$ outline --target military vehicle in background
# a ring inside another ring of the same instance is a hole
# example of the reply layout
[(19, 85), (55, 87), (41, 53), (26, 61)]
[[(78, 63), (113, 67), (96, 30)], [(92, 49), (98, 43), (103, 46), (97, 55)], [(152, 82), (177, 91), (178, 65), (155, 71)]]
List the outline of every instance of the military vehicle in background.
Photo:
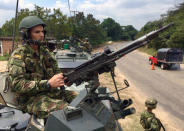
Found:
[(156, 65), (161, 67), (161, 69), (166, 70), (164, 69), (169, 69), (173, 66), (175, 65), (179, 65), (183, 63), (183, 51), (179, 49), (175, 48), (162, 48), (158, 50), (156, 56), (149, 57), (149, 62), (152, 66), (153, 61), (155, 65), (156, 63)]
[(74, 38), (70, 38), (70, 40), (61, 40), (61, 43), (59, 43), (56, 45), (62, 44), (61, 48), (56, 48), (55, 52), (54, 50), (55, 57), (58, 63), (59, 68), (63, 71), (61, 72), (66, 72), (73, 69), (78, 66), (85, 62), (86, 61), (90, 60), (91, 58), (91, 54), (88, 52), (87, 52), (80, 47), (81, 40), (80, 42), (79, 39), (75, 38), (74, 40)]

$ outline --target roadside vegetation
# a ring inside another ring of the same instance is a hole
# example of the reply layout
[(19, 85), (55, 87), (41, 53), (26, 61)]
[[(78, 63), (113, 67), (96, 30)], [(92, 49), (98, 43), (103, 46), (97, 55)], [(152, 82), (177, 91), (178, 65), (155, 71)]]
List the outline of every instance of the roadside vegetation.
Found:
[(137, 49), (142, 52), (144, 52), (152, 56), (156, 54), (157, 52), (157, 50), (153, 48), (149, 48), (144, 47)]
[[(131, 25), (126, 25), (128, 26), (121, 25), (111, 18), (104, 19), (101, 23), (98, 19), (94, 18), (92, 14), (88, 14), (86, 15), (85, 16), (83, 12), (80, 12), (74, 15), (75, 16), (70, 16), (64, 15), (60, 9), (51, 9), (40, 7), (36, 5), (34, 10), (29, 10), (28, 8), (22, 9), (18, 12), (18, 15), (16, 27), (16, 37), (19, 37), (18, 26), (20, 22), (25, 16), (34, 15), (38, 16), (42, 19), (43, 19), (47, 26), (46, 27), (47, 33), (47, 37), (51, 37), (58, 40), (65, 39), (69, 39), (71, 36), (75, 38), (83, 39), (87, 37), (92, 45), (92, 46), (96, 46), (103, 43), (107, 41), (129, 40), (133, 40), (138, 31)], [(12, 36), (14, 20), (16, 18), (12, 18), (11, 20), (5, 22), (5, 23), (0, 29), (0, 37), (10, 37)]]
[(151, 31), (168, 24), (170, 23), (174, 23), (174, 25), (168, 29), (168, 30), (161, 33), (160, 33), (158, 37), (150, 41), (150, 43), (147, 47), (148, 49), (153, 48), (154, 50), (158, 50), (160, 48), (178, 48), (183, 50), (184, 52), (184, 12), (184, 2), (182, 3), (166, 13), (161, 15), (161, 18), (158, 20), (147, 22), (141, 29), (138, 33), (136, 37), (139, 37)]
[(5, 56), (0, 56), (0, 61), (7, 61), (9, 59), (9, 55), (3, 55)]
[[(28, 8), (22, 9), (18, 12), (18, 16), (16, 28), (16, 39), (19, 35), (18, 30), (18, 26), (20, 22), (25, 16), (32, 15), (36, 15), (43, 19), (46, 24), (47, 24), (46, 28), (47, 32), (47, 37), (51, 37), (58, 40), (64, 39), (68, 39), (72, 36), (80, 39), (89, 38), (89, 42), (91, 43), (93, 47), (99, 47), (99, 45), (104, 43), (108, 41), (128, 41), (133, 40), (149, 32), (159, 28), (170, 23), (174, 23), (174, 25), (166, 31), (160, 33), (158, 37), (151, 40), (149, 45), (140, 50), (143, 50), (152, 55), (160, 48), (178, 48), (184, 50), (184, 2), (169, 10), (164, 14), (161, 15), (160, 19), (153, 21), (148, 22), (138, 31), (131, 25), (121, 25), (112, 18), (106, 18), (101, 22), (97, 19), (91, 14), (84, 15), (83, 11), (78, 13), (74, 16), (70, 16), (64, 15), (60, 9), (51, 9), (40, 7), (36, 5), (34, 10), (29, 10)], [(5, 22), (5, 23), (0, 29), (0, 37), (5, 37), (12, 36), (14, 17), (10, 20)], [(148, 48), (148, 51), (145, 49)]]

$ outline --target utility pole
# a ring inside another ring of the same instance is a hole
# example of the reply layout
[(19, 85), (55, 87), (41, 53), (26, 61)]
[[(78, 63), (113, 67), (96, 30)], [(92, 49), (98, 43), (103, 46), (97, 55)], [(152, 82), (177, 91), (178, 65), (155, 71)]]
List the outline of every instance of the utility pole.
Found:
[(13, 35), (13, 40), (11, 54), (13, 52), (14, 48), (15, 37), (16, 27), (17, 16), (18, 10), (18, 6), (19, 0), (17, 0), (16, 7), (15, 18), (14, 22)]
[(70, 12), (74, 13), (74, 17), (76, 17), (76, 14), (80, 12), (78, 11), (72, 11)]
[(69, 0), (68, 0), (68, 4), (70, 16), (71, 17), (70, 3)]

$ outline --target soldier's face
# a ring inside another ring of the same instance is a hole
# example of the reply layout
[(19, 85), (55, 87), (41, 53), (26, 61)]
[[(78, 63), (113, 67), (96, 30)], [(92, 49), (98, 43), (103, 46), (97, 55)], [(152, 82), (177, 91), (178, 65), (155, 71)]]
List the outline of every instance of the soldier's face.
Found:
[(31, 34), (31, 38), (34, 40), (38, 40), (43, 41), (44, 39), (44, 29), (42, 25), (38, 25), (38, 26), (33, 27), (30, 32)]

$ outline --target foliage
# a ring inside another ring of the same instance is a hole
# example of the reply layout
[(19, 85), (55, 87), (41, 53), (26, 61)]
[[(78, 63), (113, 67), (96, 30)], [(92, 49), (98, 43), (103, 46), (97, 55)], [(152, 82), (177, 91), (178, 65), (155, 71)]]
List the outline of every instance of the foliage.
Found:
[(111, 37), (112, 40), (120, 40), (122, 30), (121, 29), (120, 23), (119, 25), (116, 21), (111, 18), (106, 18), (108, 19), (103, 19), (105, 20), (101, 23), (102, 29), (103, 27), (106, 32), (107, 32), (107, 36), (110, 37)]
[[(90, 42), (93, 44), (99, 44), (105, 41), (106, 39), (106, 33), (101, 26), (99, 21), (94, 18), (92, 14), (88, 14), (86, 18), (83, 13), (80, 13), (73, 17), (68, 17), (65, 15), (63, 15), (60, 9), (53, 9), (53, 10), (45, 8), (40, 7), (35, 5), (35, 9), (31, 11), (28, 8), (22, 9), (18, 13), (17, 23), (16, 26), (16, 37), (20, 36), (19, 35), (18, 30), (18, 26), (20, 22), (24, 17), (32, 15), (35, 15), (41, 18), (46, 24), (47, 36), (55, 38), (59, 40), (60, 39), (67, 39), (71, 36), (73, 35), (81, 39), (83, 39), (88, 36)], [(6, 37), (8, 36), (12, 36), (14, 20), (14, 18), (13, 17), (10, 21), (6, 21), (6, 23), (0, 29), (0, 36)]]
[(7, 61), (9, 59), (9, 55), (5, 54), (4, 56), (0, 56), (0, 61)]
[(183, 50), (184, 50), (184, 12), (184, 3), (179, 4), (181, 5), (176, 6), (174, 10), (171, 10), (166, 13), (167, 14), (162, 14), (160, 19), (155, 21), (149, 22), (145, 25), (144, 26), (137, 35), (136, 37), (139, 37), (153, 30), (170, 23), (173, 22), (174, 24), (173, 26), (168, 29), (168, 30), (163, 32), (156, 38), (151, 41), (149, 42), (151, 42), (148, 46), (148, 48), (153, 48), (157, 50), (157, 49), (162, 48), (179, 48)]
[(0, 37), (2, 34), (2, 29), (0, 27)]
[(146, 53), (152, 56), (156, 54), (157, 50), (153, 49), (155, 48), (150, 48), (142, 47), (138, 49), (140, 50), (139, 51), (145, 52)]
[(111, 18), (106, 18), (108, 19), (103, 19), (105, 20), (101, 23), (102, 29), (103, 27), (106, 32), (107, 32), (108, 40), (116, 40), (114, 41), (121, 40), (134, 40), (135, 37), (138, 31), (131, 25), (124, 26), (120, 26), (120, 24), (116, 22), (116, 21)]
[[(115, 22), (112, 18), (108, 18), (103, 21), (101, 24), (99, 20), (98, 20), (94, 18), (92, 14), (87, 14), (87, 16), (85, 16), (83, 12), (79, 12), (74, 16), (66, 17), (68, 16), (64, 15), (60, 9), (53, 9), (53, 10), (41, 7), (40, 7), (36, 5), (35, 6), (34, 10), (29, 10), (28, 8), (22, 9), (18, 12), (18, 16), (16, 26), (16, 34), (15, 32), (16, 39), (19, 35), (18, 26), (20, 22), (24, 17), (32, 15), (35, 15), (41, 18), (46, 24), (47, 37), (52, 37), (58, 39), (58, 40), (63, 39), (69, 39), (71, 36), (76, 37), (80, 39), (88, 38), (90, 43), (93, 45), (97, 45), (103, 43), (108, 40), (133, 40), (135, 35), (137, 31), (134, 27), (130, 25), (126, 26), (123, 26), (123, 30), (121, 27), (119, 23)], [(13, 33), (14, 19), (13, 17), (11, 20), (5, 22), (5, 23), (0, 30), (0, 36), (3, 37), (12, 36)]]
[(86, 18), (82, 12), (81, 12), (76, 15), (76, 16), (71, 18), (72, 22), (73, 30), (73, 36), (77, 37), (78, 38), (83, 39), (87, 37), (88, 39), (89, 37), (89, 41), (95, 45), (101, 43), (103, 43), (104, 42), (106, 38), (106, 34), (102, 27), (101, 28), (100, 21), (95, 19), (92, 14), (88, 14)]
[(2, 26), (1, 31), (2, 29), (1, 35), (4, 36), (12, 36), (13, 32), (13, 27), (14, 19), (13, 19), (9, 21), (5, 21), (7, 22)]
[(134, 40), (136, 35), (138, 32), (132, 25), (128, 25), (126, 26), (122, 26), (121, 29), (122, 29), (121, 40)]

